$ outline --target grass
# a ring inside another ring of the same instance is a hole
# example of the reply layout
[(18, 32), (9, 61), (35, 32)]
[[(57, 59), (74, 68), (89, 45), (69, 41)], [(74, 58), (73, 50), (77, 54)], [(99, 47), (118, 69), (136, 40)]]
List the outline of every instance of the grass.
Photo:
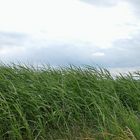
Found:
[(120, 75), (115, 78), (112, 77), (108, 70), (102, 69), (98, 69), (88, 66), (83, 68), (71, 66), (70, 67), (54, 69), (49, 67), (45, 67), (41, 69), (18, 65), (6, 66), (1, 64), (0, 69), (0, 140), (140, 140), (140, 72), (136, 72), (135, 76), (130, 73), (127, 75)]

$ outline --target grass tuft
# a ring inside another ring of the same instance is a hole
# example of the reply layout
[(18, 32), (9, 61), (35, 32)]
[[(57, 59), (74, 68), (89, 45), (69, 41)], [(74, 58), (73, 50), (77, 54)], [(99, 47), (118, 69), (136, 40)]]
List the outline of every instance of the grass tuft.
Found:
[(58, 140), (129, 140), (140, 140), (140, 72), (135, 72), (134, 75), (130, 73), (125, 76), (121, 74), (115, 78), (111, 76), (110, 72), (105, 69), (99, 69), (89, 66), (84, 67), (84, 68), (72, 66), (64, 68), (59, 68), (55, 69), (50, 67), (46, 67), (39, 69), (37, 68), (19, 65), (6, 66), (1, 64), (0, 69), (0, 140)]

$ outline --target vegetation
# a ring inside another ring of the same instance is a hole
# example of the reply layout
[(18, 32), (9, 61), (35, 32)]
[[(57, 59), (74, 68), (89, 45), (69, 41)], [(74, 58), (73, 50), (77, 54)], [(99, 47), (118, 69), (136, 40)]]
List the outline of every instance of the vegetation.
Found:
[(69, 67), (56, 69), (44, 66), (42, 69), (18, 65), (7, 66), (1, 65), (0, 68), (0, 140), (76, 140), (140, 140), (140, 72), (136, 72), (135, 75), (130, 73), (126, 75), (120, 75), (114, 78), (106, 69), (98, 69), (88, 66), (83, 68), (71, 66)]

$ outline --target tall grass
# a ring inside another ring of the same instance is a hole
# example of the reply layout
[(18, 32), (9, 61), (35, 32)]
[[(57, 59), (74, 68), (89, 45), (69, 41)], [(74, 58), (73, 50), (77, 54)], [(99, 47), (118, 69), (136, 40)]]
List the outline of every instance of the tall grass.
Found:
[(125, 76), (120, 74), (120, 75), (114, 78), (111, 75), (106, 69), (97, 69), (89, 66), (83, 68), (71, 66), (70, 67), (54, 69), (49, 67), (45, 67), (41, 69), (37, 69), (37, 68), (18, 65), (8, 66), (1, 65), (0, 68), (0, 140), (55, 140), (59, 139), (68, 140), (140, 140), (140, 72), (135, 72), (135, 77), (130, 73)]

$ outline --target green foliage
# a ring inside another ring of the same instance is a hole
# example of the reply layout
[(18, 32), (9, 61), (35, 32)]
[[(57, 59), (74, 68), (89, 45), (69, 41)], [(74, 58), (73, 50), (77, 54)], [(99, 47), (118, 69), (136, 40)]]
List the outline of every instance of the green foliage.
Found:
[(0, 140), (53, 140), (57, 139), (76, 140), (88, 139), (91, 140), (139, 140), (140, 136), (140, 73), (136, 71), (135, 76), (130, 73), (126, 76), (120, 75), (114, 78), (111, 75), (106, 69), (98, 69), (88, 66), (83, 68), (71, 66), (70, 67), (53, 69), (54, 68), (46, 67), (39, 69), (32, 67), (17, 65), (9, 66), (1, 65), (0, 68)]

